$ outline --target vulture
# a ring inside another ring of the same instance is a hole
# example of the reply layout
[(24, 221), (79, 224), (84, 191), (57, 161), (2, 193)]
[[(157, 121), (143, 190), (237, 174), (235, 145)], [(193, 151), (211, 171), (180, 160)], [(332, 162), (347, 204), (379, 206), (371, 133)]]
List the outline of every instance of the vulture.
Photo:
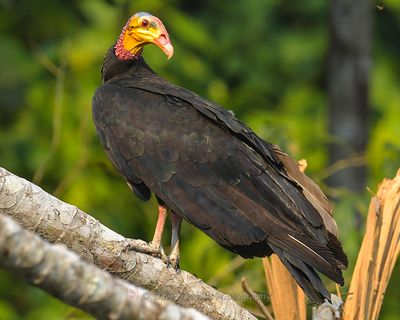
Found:
[(262, 257), (276, 254), (300, 286), (312, 301), (321, 303), (330, 297), (317, 272), (321, 273), (343, 286), (342, 270), (348, 266), (347, 258), (338, 239), (337, 225), (332, 217), (330, 204), (320, 188), (298, 168), (298, 164), (276, 146), (262, 139), (228, 110), (188, 90), (171, 83), (156, 74), (146, 63), (142, 56), (143, 46), (154, 43), (171, 59), (174, 51), (166, 29), (160, 19), (148, 13), (142, 12), (135, 14), (128, 20), (115, 44), (108, 50), (102, 68), (102, 84), (95, 92), (92, 103), (94, 121), (99, 139), (112, 163), (125, 180), (134, 194), (146, 202), (153, 192), (158, 202), (158, 221), (151, 245), (159, 254), (162, 250), (161, 239), (167, 214), (170, 213), (172, 229), (170, 261), (177, 268), (179, 260), (179, 234), (182, 218), (213, 239), (224, 248), (245, 258)]

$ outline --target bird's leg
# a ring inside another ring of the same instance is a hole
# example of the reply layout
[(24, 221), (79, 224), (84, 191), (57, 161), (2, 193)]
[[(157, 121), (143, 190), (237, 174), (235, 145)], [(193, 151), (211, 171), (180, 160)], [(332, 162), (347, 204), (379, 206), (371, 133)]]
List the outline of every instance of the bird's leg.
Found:
[(129, 249), (148, 254), (151, 254), (162, 259), (164, 262), (168, 260), (167, 259), (165, 254), (163, 250), (161, 242), (168, 210), (164, 205), (158, 204), (158, 218), (153, 238), (152, 242), (148, 243), (144, 241), (135, 239), (128, 239), (128, 245)]
[(179, 268), (179, 262), (180, 256), (179, 241), (180, 231), (182, 220), (180, 216), (175, 213), (171, 211), (171, 223), (172, 229), (171, 246), (171, 250), (172, 250), (168, 258), (168, 262), (167, 265), (172, 267), (176, 270), (180, 269)]
[(154, 234), (153, 239), (150, 244), (155, 248), (158, 250), (159, 254), (163, 255), (164, 253), (162, 245), (162, 237), (163, 233), (168, 210), (164, 205), (159, 204), (158, 207), (158, 218)]

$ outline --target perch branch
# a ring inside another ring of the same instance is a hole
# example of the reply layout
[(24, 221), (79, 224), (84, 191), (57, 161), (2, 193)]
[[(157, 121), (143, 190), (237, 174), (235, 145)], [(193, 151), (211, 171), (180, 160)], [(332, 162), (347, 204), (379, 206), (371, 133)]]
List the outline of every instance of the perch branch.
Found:
[(63, 244), (50, 244), (31, 232), (24, 229), (9, 217), (0, 214), (0, 266), (4, 267), (10, 271), (22, 277), (30, 283), (41, 288), (65, 302), (81, 309), (100, 319), (168, 319), (202, 320), (209, 319), (193, 309), (186, 309), (156, 297), (146, 290), (127, 283), (120, 279), (114, 278), (108, 273), (91, 264), (84, 262), (74, 253), (68, 250)]
[(241, 282), (243, 290), (248, 294), (250, 295), (250, 296), (257, 305), (265, 317), (266, 319), (270, 320), (274, 320), (274, 319), (268, 309), (264, 304), (260, 298), (249, 285), (246, 279), (247, 278), (242, 278)]
[(7, 214), (27, 229), (32, 231), (52, 243), (62, 243), (86, 260), (122, 279), (151, 291), (158, 296), (174, 302), (183, 307), (191, 307), (214, 319), (255, 319), (248, 311), (240, 307), (231, 297), (216, 290), (189, 273), (184, 271), (177, 273), (171, 268), (167, 268), (161, 260), (145, 254), (128, 250), (128, 240), (105, 226), (76, 207), (61, 201), (47, 193), (37, 186), (21, 178), (0, 167), (0, 213)]

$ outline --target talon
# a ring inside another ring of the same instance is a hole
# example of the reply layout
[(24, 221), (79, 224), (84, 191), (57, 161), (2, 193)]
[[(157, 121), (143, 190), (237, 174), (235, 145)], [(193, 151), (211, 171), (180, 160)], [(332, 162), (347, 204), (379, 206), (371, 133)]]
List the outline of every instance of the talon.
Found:
[(162, 256), (160, 258), (165, 265), (166, 263), (167, 268), (168, 266), (168, 256), (164, 253), (162, 253)]
[(167, 258), (167, 268), (171, 267), (178, 273), (180, 272), (179, 261), (179, 257), (169, 256)]
[(179, 272), (180, 268), (179, 270), (179, 258), (175, 258), (170, 256), (167, 256), (167, 259), (166, 264), (167, 268), (173, 267), (172, 268), (177, 272)]

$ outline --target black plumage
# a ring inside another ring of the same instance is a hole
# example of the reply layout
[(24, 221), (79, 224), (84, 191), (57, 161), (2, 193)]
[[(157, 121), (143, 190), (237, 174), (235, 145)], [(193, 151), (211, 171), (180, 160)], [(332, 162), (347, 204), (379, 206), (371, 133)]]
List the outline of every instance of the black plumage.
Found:
[(185, 89), (169, 83), (151, 70), (140, 56), (134, 59), (122, 60), (116, 57), (114, 46), (107, 54), (102, 70), (104, 83), (96, 91), (93, 100), (93, 116), (99, 137), (111, 161), (128, 183), (136, 196), (143, 200), (148, 200), (152, 192), (174, 212), (201, 230), (225, 248), (246, 258), (269, 256), (276, 253), (309, 297), (318, 303), (330, 297), (315, 271), (319, 271), (338, 283), (343, 284), (341, 269), (347, 266), (347, 259), (337, 238), (336, 224), (332, 218), (328, 202), (318, 186), (298, 170), (297, 164), (275, 146), (262, 139), (225, 109)]

